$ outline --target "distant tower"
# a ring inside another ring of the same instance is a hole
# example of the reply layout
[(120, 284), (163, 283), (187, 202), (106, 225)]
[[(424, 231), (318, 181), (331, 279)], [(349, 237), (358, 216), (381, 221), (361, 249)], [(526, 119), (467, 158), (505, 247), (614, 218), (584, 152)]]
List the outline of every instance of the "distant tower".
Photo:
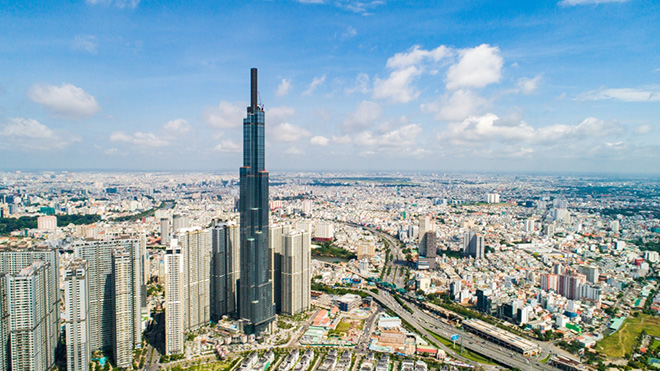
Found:
[(464, 233), (464, 255), (473, 257), (475, 259), (480, 259), (484, 258), (485, 253), (484, 240), (483, 236), (481, 236), (471, 231)]
[(89, 343), (89, 287), (87, 273), (87, 262), (81, 259), (73, 259), (66, 269), (64, 278), (66, 323), (67, 370), (74, 371), (88, 371), (91, 353)]
[(240, 199), (239, 203), (240, 221), (241, 267), (239, 316), (249, 322), (246, 328), (247, 333), (259, 334), (270, 329), (270, 325), (275, 316), (275, 307), (273, 299), (271, 253), (269, 243), (269, 226), (268, 189), (269, 175), (265, 168), (264, 156), (265, 114), (263, 107), (258, 105), (257, 81), (257, 68), (252, 68), (251, 73), (251, 104), (247, 109), (247, 116), (244, 120), (243, 131), (244, 136), (243, 165), (240, 169)]
[(161, 245), (165, 246), (169, 246), (170, 236), (171, 231), (170, 230), (170, 222), (169, 218), (161, 218), (160, 222), (161, 232)]

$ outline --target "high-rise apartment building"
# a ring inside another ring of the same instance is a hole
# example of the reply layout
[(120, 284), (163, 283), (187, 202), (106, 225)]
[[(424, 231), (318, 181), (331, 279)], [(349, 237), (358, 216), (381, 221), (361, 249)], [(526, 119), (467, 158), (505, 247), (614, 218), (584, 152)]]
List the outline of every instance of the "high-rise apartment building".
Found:
[(484, 258), (485, 254), (484, 238), (481, 236), (471, 231), (464, 233), (464, 238), (463, 242), (464, 246), (464, 255), (473, 257), (475, 259), (480, 259)]
[(239, 316), (247, 322), (246, 332), (258, 334), (268, 330), (275, 316), (275, 307), (273, 299), (273, 276), (269, 240), (269, 228), (268, 189), (269, 175), (265, 168), (264, 144), (265, 130), (265, 113), (263, 107), (258, 104), (257, 81), (257, 68), (252, 68), (251, 73), (251, 103), (247, 110), (247, 116), (244, 120), (243, 129), (244, 140), (243, 145), (243, 165), (240, 169), (240, 195), (239, 210), (240, 214), (241, 274), (239, 293)]
[(65, 324), (66, 340), (67, 362), (67, 370), (72, 371), (87, 371), (89, 368), (91, 353), (89, 345), (89, 289), (87, 271), (87, 262), (81, 259), (74, 259), (66, 268), (64, 276), (65, 300)]
[(161, 241), (161, 245), (165, 246), (169, 246), (170, 242), (171, 235), (170, 226), (170, 219), (166, 217), (160, 219)]
[(114, 340), (114, 346), (113, 353), (116, 366), (122, 368), (130, 367), (132, 362), (132, 351), (135, 345), (134, 339), (135, 323), (134, 315), (136, 307), (136, 300), (139, 300), (139, 296), (135, 295), (134, 279), (136, 275), (132, 253), (125, 246), (119, 246), (114, 249), (112, 256), (112, 284), (114, 288), (113, 300), (114, 298), (115, 323), (113, 336)]
[(10, 361), (8, 357), (9, 335), (10, 332), (9, 327), (9, 313), (6, 287), (7, 277), (5, 273), (0, 272), (0, 370), (8, 370)]
[(427, 231), (423, 236), (420, 243), (419, 248), (419, 256), (427, 258), (434, 258), (437, 256), (438, 242), (437, 234), (433, 231)]
[(273, 298), (277, 313), (281, 312), (282, 298), (281, 280), (282, 276), (282, 260), (284, 237), (291, 229), (291, 225), (281, 224), (269, 226), (269, 239), (270, 249), (272, 253), (273, 288)]
[(53, 231), (57, 230), (57, 217), (53, 215), (49, 215), (47, 216), (39, 216), (37, 219), (37, 229), (41, 231)]
[(54, 353), (59, 341), (60, 332), (60, 321), (59, 272), (59, 255), (56, 249), (45, 247), (0, 247), (0, 272), (10, 275), (16, 274), (25, 268), (31, 266), (34, 262), (39, 261), (48, 263), (47, 267), (46, 290), (45, 296), (41, 297), (39, 303), (45, 307), (47, 312), (47, 348), (49, 351), (47, 364), (53, 364), (55, 355)]
[[(116, 238), (99, 240), (85, 240), (74, 243), (75, 256), (87, 261), (89, 290), (89, 316), (90, 350), (93, 352), (98, 350), (107, 355), (112, 355), (116, 365), (126, 360), (117, 357), (124, 357), (126, 344), (122, 343), (117, 346), (116, 342), (130, 339), (130, 350), (141, 343), (141, 297), (143, 284), (141, 270), (142, 257), (140, 238), (133, 236), (124, 236)], [(119, 327), (122, 331), (120, 338), (116, 338), (116, 331)], [(121, 274), (121, 277), (114, 277), (115, 274)], [(117, 355), (117, 350), (123, 353)], [(118, 308), (122, 314), (117, 313)]]
[(283, 238), (282, 255), (281, 282), (281, 312), (287, 314), (295, 314), (308, 309), (310, 305), (311, 289), (311, 278), (310, 274), (311, 258), (311, 254), (310, 250), (311, 240), (309, 233), (297, 230), (293, 230), (285, 234)]
[(558, 287), (559, 277), (557, 274), (553, 274), (549, 273), (547, 274), (542, 274), (540, 279), (541, 285), (542, 290), (547, 291), (552, 290), (556, 292), (558, 291)]
[(210, 322), (210, 303), (211, 257), (211, 235), (210, 230), (198, 228), (184, 228), (174, 235), (177, 243), (181, 248), (184, 264), (183, 294), (184, 308), (184, 330), (188, 331), (196, 329)]
[(184, 315), (185, 307), (183, 283), (184, 279), (184, 258), (180, 248), (176, 240), (166, 249), (164, 262), (166, 275), (165, 284), (165, 348), (166, 354), (179, 354), (184, 352)]
[(19, 273), (7, 275), (7, 299), (9, 310), (9, 317), (11, 369), (25, 371), (48, 371), (54, 364), (54, 348), (49, 341), (49, 328), (51, 327), (48, 301), (43, 298), (48, 298), (49, 272), (49, 263), (37, 261), (17, 272)]
[(234, 222), (222, 222), (215, 225), (212, 230), (211, 280), (210, 284), (211, 306), (211, 319), (217, 321), (224, 315), (237, 313), (238, 296), (238, 283), (240, 276), (240, 230), (238, 225)]

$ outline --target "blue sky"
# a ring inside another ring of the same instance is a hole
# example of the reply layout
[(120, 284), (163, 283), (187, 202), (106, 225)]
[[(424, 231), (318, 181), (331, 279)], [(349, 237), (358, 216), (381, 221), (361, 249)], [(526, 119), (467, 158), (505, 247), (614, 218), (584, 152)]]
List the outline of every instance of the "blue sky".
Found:
[(657, 2), (636, 0), (490, 1), (361, 1), (339, 0), (184, 2), (132, 0), (45, 1), (39, 4), (0, 0), (0, 168), (8, 169), (234, 170), (241, 165), (241, 126), (249, 96), (249, 67), (259, 67), (261, 97), (266, 108), (267, 136), (267, 168), (273, 171), (322, 170), (456, 171), (660, 173), (660, 6)]

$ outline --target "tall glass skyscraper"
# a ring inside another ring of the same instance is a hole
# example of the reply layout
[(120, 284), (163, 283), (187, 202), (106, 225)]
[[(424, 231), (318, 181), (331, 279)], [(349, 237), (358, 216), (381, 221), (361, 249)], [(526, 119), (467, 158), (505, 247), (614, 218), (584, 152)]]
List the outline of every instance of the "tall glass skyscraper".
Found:
[(272, 291), (272, 276), (271, 253), (269, 243), (268, 187), (269, 175), (265, 169), (264, 154), (265, 111), (258, 103), (257, 82), (257, 68), (251, 68), (251, 104), (247, 109), (247, 116), (244, 120), (243, 128), (244, 134), (244, 162), (240, 170), (240, 198), (239, 202), (240, 222), (240, 260), (241, 274), (239, 284), (239, 316), (247, 322), (245, 329), (246, 333), (259, 334), (267, 330), (275, 315), (275, 309)]

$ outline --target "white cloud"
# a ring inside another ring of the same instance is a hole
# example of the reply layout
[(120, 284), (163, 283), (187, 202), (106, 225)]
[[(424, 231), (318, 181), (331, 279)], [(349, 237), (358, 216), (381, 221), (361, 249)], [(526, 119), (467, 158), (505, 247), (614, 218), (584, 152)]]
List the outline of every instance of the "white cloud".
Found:
[(518, 79), (516, 85), (521, 92), (526, 95), (531, 94), (536, 91), (542, 79), (542, 75), (538, 75), (532, 78), (527, 78), (523, 77)]
[(269, 137), (278, 142), (294, 142), (298, 140), (303, 137), (310, 136), (310, 133), (306, 130), (300, 127), (285, 122), (273, 127), (271, 126), (266, 128), (272, 128)]
[(266, 117), (267, 122), (278, 124), (284, 122), (288, 120), (295, 115), (296, 112), (295, 109), (287, 106), (276, 107), (270, 108), (267, 112), (267, 119)]
[(376, 8), (387, 3), (385, 0), (335, 0), (331, 1), (323, 0), (295, 0), (298, 2), (304, 4), (328, 4), (333, 5), (341, 9), (345, 10), (366, 16), (372, 15), (371, 11)]
[(653, 127), (651, 125), (645, 124), (643, 125), (641, 125), (635, 128), (634, 133), (637, 135), (645, 135), (649, 133), (653, 130)]
[(369, 131), (364, 131), (357, 134), (354, 140), (356, 146), (363, 147), (377, 147), (373, 150), (381, 151), (385, 150), (400, 149), (409, 150), (415, 146), (417, 137), (422, 131), (421, 126), (417, 124), (409, 124), (398, 128), (380, 133), (376, 133)]
[(409, 51), (401, 53), (397, 53), (387, 61), (386, 66), (391, 69), (403, 69), (412, 66), (416, 66), (423, 62), (431, 62), (436, 63), (452, 55), (453, 53), (450, 49), (442, 45), (432, 50), (428, 50), (420, 49), (420, 45), (414, 45)]
[(80, 88), (70, 84), (63, 84), (59, 86), (43, 84), (45, 85), (34, 85), (28, 93), (29, 98), (57, 116), (65, 118), (78, 119), (89, 117), (101, 110), (100, 106), (92, 95)]
[(314, 77), (312, 81), (305, 92), (303, 92), (303, 95), (310, 95), (315, 91), (317, 87), (324, 83), (326, 79), (326, 77), (327, 76), (323, 75), (319, 77)]
[(349, 94), (356, 92), (360, 92), (364, 94), (368, 93), (370, 88), (369, 89), (369, 84), (370, 80), (369, 75), (365, 73), (359, 73), (352, 87), (346, 89), (346, 93)]
[(276, 93), (277, 96), (284, 96), (288, 94), (292, 88), (290, 79), (283, 78), (278, 86)]
[(444, 46), (440, 46), (432, 50), (421, 49), (419, 45), (414, 45), (409, 51), (396, 54), (387, 60), (386, 67), (392, 70), (386, 79), (375, 78), (374, 82), (373, 94), (374, 98), (383, 99), (398, 103), (406, 103), (417, 98), (420, 93), (412, 84), (415, 79), (424, 73), (428, 66), (434, 66), (438, 63), (451, 56), (453, 52), (448, 48)]
[(80, 50), (88, 52), (96, 55), (97, 49), (97, 43), (96, 36), (92, 35), (79, 35), (74, 38), (72, 45), (72, 48), (76, 50)]
[(346, 31), (342, 33), (342, 38), (345, 39), (349, 39), (354, 37), (357, 35), (357, 31), (354, 27), (350, 26), (349, 26)]
[(245, 108), (249, 104), (242, 102), (237, 102), (233, 103), (226, 101), (221, 101), (218, 106), (205, 108), (202, 115), (202, 119), (210, 126), (214, 128), (224, 129), (238, 127), (242, 125), (245, 112)]
[(329, 144), (329, 140), (327, 137), (321, 136), (315, 136), (310, 139), (310, 143), (313, 145), (318, 146), (326, 146)]
[(169, 141), (159, 137), (156, 134), (152, 133), (137, 132), (131, 135), (121, 131), (116, 131), (111, 134), (109, 140), (115, 142), (123, 142), (133, 144), (140, 147), (162, 147), (167, 146), (171, 143)]
[(590, 91), (580, 94), (577, 98), (577, 100), (589, 101), (602, 100), (618, 100), (626, 102), (656, 102), (660, 101), (660, 89), (654, 88), (647, 89), (621, 88), (616, 88), (608, 89), (603, 88)]
[(170, 135), (177, 135), (184, 134), (190, 131), (191, 127), (186, 120), (182, 119), (176, 119), (172, 120), (165, 124), (163, 128), (166, 133)]
[(332, 141), (337, 144), (347, 144), (351, 142), (352, 140), (352, 139), (349, 135), (337, 136), (333, 135), (332, 137)]
[(620, 3), (629, 1), (627, 0), (563, 0), (558, 3), (559, 4), (565, 6), (569, 6), (584, 5), (591, 4), (612, 3)]
[(482, 152), (486, 149), (493, 149), (501, 152), (503, 147), (498, 148), (498, 144), (510, 144), (517, 148), (524, 146), (532, 151), (526, 149), (525, 153), (531, 153), (535, 150), (534, 146), (551, 148), (557, 146), (564, 146), (568, 143), (577, 142), (592, 142), (601, 138), (620, 135), (624, 130), (616, 121), (608, 122), (591, 117), (585, 119), (577, 125), (551, 125), (539, 128), (535, 128), (523, 121), (508, 121), (502, 120), (492, 113), (481, 116), (470, 117), (460, 122), (450, 124), (445, 131), (437, 135), (442, 145), (456, 146), (466, 150), (470, 148)]
[(285, 151), (286, 154), (293, 155), (303, 155), (304, 153), (301, 149), (292, 146), (292, 147), (287, 148)]
[(391, 102), (400, 103), (407, 103), (415, 99), (419, 96), (420, 92), (415, 89), (411, 84), (415, 78), (422, 74), (422, 70), (414, 66), (407, 67), (407, 68), (393, 71), (386, 79), (375, 78), (374, 85), (373, 97), (379, 99), (386, 99)]
[(23, 118), (14, 118), (0, 128), (0, 143), (2, 147), (16, 146), (24, 149), (37, 150), (60, 149), (80, 140), (79, 136), (69, 135), (64, 136), (59, 135), (49, 128), (36, 120)]
[(493, 83), (499, 82), (501, 75), (501, 69), (503, 65), (503, 60), (499, 53), (499, 48), (491, 46), (487, 44), (483, 44), (474, 48), (462, 49), (459, 53), (459, 61), (450, 67), (447, 76), (447, 89), (472, 88), (482, 88)]
[(231, 140), (223, 140), (221, 143), (217, 144), (214, 148), (214, 150), (220, 152), (239, 153), (241, 150), (240, 146)]
[(380, 105), (374, 102), (364, 100), (358, 104), (354, 112), (350, 113), (342, 123), (341, 127), (344, 132), (354, 132), (364, 130), (372, 126), (376, 120), (382, 115), (382, 109)]
[(109, 5), (113, 5), (118, 8), (128, 8), (135, 9), (139, 4), (141, 0), (86, 0), (87, 4), (98, 5), (96, 4)]
[(423, 112), (435, 113), (434, 118), (443, 121), (457, 121), (462, 120), (468, 117), (480, 114), (487, 102), (487, 100), (469, 90), (462, 90), (462, 89), (447, 93), (437, 99), (433, 102), (421, 105), (420, 108)]

